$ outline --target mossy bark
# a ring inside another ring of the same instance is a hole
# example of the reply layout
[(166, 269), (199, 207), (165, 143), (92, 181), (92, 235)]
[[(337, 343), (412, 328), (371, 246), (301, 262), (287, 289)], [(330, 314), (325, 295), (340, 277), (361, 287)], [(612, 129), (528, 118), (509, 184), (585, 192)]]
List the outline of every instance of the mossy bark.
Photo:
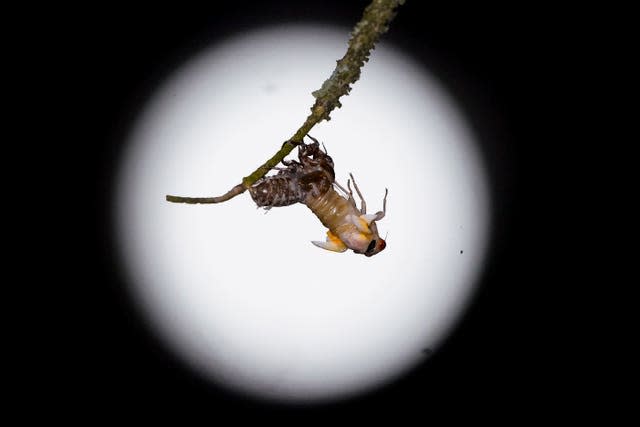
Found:
[(351, 85), (359, 79), (362, 67), (368, 60), (370, 53), (380, 36), (386, 32), (389, 24), (396, 14), (396, 9), (405, 0), (373, 0), (365, 9), (361, 20), (357, 23), (352, 31), (347, 52), (337, 63), (332, 75), (322, 84), (321, 88), (311, 93), (317, 99), (311, 109), (311, 113), (307, 118), (304, 123), (288, 141), (284, 143), (279, 151), (249, 175), (243, 178), (242, 182), (223, 195), (216, 197), (194, 198), (167, 195), (165, 200), (177, 203), (219, 203), (230, 199), (242, 193), (254, 184), (282, 161), (303, 139), (315, 125), (323, 120), (330, 120), (330, 113), (337, 107), (341, 107), (340, 97), (349, 93), (351, 89)]

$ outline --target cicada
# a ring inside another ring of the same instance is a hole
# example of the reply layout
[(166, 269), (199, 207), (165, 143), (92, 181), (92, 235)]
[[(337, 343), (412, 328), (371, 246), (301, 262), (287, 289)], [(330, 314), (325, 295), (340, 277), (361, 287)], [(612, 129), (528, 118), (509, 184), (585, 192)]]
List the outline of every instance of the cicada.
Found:
[[(370, 257), (385, 249), (387, 243), (379, 235), (376, 222), (384, 218), (386, 211), (387, 188), (383, 201), (383, 210), (372, 214), (367, 214), (365, 201), (352, 175), (347, 182), (347, 190), (335, 181), (334, 162), (325, 150), (320, 149), (320, 143), (314, 138), (307, 135), (313, 142), (309, 144), (301, 143), (298, 147), (298, 160), (282, 161), (283, 165), (275, 175), (262, 178), (248, 189), (252, 198), (259, 207), (271, 208), (301, 203), (307, 206), (328, 229), (326, 241), (311, 241), (314, 245), (330, 251), (343, 252), (350, 249), (357, 253)], [(358, 209), (351, 187), (352, 182), (361, 203)]]

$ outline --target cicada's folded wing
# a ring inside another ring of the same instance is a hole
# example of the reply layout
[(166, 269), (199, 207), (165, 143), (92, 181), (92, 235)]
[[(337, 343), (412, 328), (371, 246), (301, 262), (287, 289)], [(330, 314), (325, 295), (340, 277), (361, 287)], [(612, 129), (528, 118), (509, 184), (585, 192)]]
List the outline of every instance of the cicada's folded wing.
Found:
[(327, 250), (337, 252), (343, 252), (347, 250), (347, 246), (336, 236), (330, 231), (327, 231), (327, 237), (325, 242), (317, 241), (311, 241), (314, 245)]

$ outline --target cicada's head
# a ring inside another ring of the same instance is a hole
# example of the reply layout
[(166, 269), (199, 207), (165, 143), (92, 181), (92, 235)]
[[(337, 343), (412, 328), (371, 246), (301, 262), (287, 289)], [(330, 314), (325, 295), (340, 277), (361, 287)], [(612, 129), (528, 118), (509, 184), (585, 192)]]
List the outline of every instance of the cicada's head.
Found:
[(376, 223), (373, 220), (369, 225), (372, 235), (371, 239), (365, 251), (364, 252), (365, 256), (370, 257), (380, 252), (386, 248), (386, 244), (385, 240), (380, 237), (379, 236)]
[(364, 251), (365, 256), (370, 257), (380, 252), (385, 249), (386, 245), (386, 243), (384, 239), (378, 237), (377, 239), (372, 239), (367, 248), (365, 252)]
[(352, 216), (351, 221), (356, 226), (349, 229), (341, 235), (347, 247), (351, 248), (356, 253), (363, 254), (368, 257), (375, 255), (385, 249), (386, 245), (385, 240), (380, 237), (375, 222), (370, 220), (376, 215), (362, 215), (359, 217)]
[(367, 222), (367, 216), (362, 214), (359, 218), (354, 215), (348, 215), (348, 221), (338, 227), (334, 230), (327, 231), (327, 238), (325, 242), (313, 241), (313, 244), (324, 249), (337, 252), (343, 252), (350, 248), (355, 253), (364, 255), (370, 257), (384, 250), (386, 246), (385, 240), (379, 237), (375, 223), (371, 222)]

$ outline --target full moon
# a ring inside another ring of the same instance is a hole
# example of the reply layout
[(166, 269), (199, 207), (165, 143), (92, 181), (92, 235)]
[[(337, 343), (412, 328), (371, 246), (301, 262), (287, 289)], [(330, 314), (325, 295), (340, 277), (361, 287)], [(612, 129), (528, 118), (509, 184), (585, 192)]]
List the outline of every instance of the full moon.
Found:
[(313, 246), (311, 240), (324, 240), (326, 229), (307, 207), (300, 204), (268, 210), (257, 209), (247, 193), (218, 205), (168, 204), (164, 195), (211, 196), (223, 194), (271, 156), (303, 123), (314, 100), (310, 92), (319, 88), (346, 50), (350, 29), (315, 25), (280, 25), (237, 34), (207, 48), (175, 67), (144, 105), (138, 117), (134, 117), (118, 169), (114, 205), (115, 228), (133, 302), (148, 320), (149, 328), (190, 370), (219, 386), (253, 398), (290, 403), (332, 402), (375, 390), (409, 373), (425, 360), (425, 348), (436, 352), (471, 298), (481, 272), (489, 242), (490, 199), (487, 177), (476, 136), (453, 98), (429, 70), (396, 47), (382, 40), (372, 53), (350, 95), (342, 98), (342, 107), (332, 112), (330, 121), (317, 124), (310, 134), (324, 143), (335, 163), (336, 181), (345, 187), (349, 172), (353, 173), (371, 212), (381, 210), (385, 188), (389, 189), (386, 217), (377, 223), (381, 237), (388, 233), (386, 250), (370, 258), (352, 252), (334, 253)]

